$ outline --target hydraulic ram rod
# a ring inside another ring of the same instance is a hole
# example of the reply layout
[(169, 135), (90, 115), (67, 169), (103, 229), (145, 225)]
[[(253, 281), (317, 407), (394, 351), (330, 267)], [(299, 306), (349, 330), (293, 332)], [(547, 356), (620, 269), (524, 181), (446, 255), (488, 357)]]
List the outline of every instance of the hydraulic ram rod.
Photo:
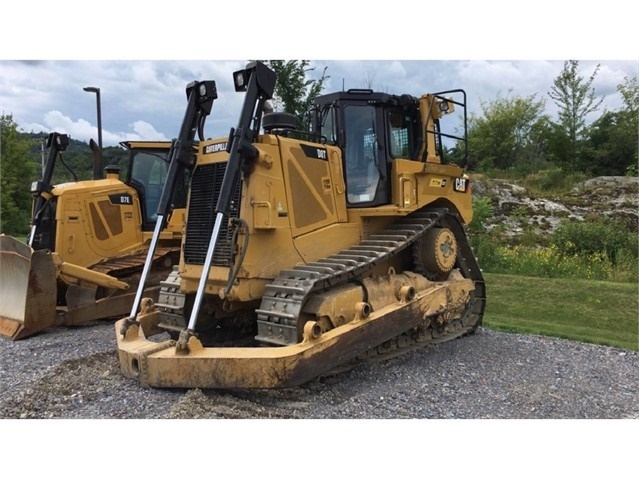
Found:
[(141, 301), (147, 277), (150, 270), (160, 234), (165, 224), (165, 220), (170, 213), (172, 201), (180, 174), (185, 168), (192, 169), (194, 165), (194, 161), (192, 149), (196, 130), (203, 137), (203, 125), (206, 118), (210, 113), (213, 102), (217, 97), (216, 85), (214, 81), (190, 82), (186, 88), (187, 100), (187, 107), (178, 138), (173, 141), (169, 154), (169, 168), (157, 211), (157, 220), (145, 263), (133, 304), (126, 324), (134, 323)]
[(186, 330), (181, 332), (177, 347), (183, 350), (187, 348), (188, 339), (194, 332), (206, 285), (222, 222), (229, 209), (233, 192), (241, 179), (241, 173), (247, 160), (255, 159), (259, 153), (253, 144), (258, 134), (265, 102), (272, 97), (275, 85), (276, 74), (261, 62), (252, 62), (243, 70), (238, 71), (233, 74), (236, 91), (246, 91), (246, 93), (237, 128), (231, 130), (227, 148), (230, 154), (215, 209), (216, 217), (192, 310)]

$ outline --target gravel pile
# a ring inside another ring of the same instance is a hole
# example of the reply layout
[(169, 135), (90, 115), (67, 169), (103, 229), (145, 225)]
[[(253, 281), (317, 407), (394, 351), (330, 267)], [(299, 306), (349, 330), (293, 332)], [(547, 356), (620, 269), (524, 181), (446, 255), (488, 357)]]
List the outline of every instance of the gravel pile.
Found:
[(109, 322), (97, 322), (75, 328), (57, 328), (15, 343), (0, 336), (0, 418), (300, 418), (304, 419), (451, 418), (475, 419), (546, 418), (639, 418), (639, 355), (632, 351), (552, 338), (511, 334), (481, 329), (473, 336), (412, 352), (386, 361), (363, 363), (353, 370), (334, 376), (315, 380), (301, 387), (281, 390), (242, 391), (145, 389), (120, 374), (115, 345), (114, 326)]

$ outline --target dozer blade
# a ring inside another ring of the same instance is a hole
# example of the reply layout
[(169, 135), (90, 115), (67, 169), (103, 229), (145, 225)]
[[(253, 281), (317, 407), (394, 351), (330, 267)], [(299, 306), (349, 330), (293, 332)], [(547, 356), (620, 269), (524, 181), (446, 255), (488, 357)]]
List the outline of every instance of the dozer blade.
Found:
[(157, 325), (157, 309), (138, 316), (139, 323), (128, 328), (124, 336), (120, 333), (126, 318), (115, 323), (120, 368), (124, 376), (136, 380), (144, 387), (179, 388), (260, 389), (295, 387), (347, 363), (363, 353), (402, 333), (420, 325), (424, 319), (441, 314), (449, 314), (464, 304), (470, 304), (470, 296), (475, 287), (470, 278), (450, 283), (439, 283), (419, 293), (412, 299), (404, 299), (384, 307), (366, 317), (361, 317), (322, 334), (315, 333), (313, 321), (305, 324), (303, 342), (287, 346), (265, 347), (206, 347), (194, 336), (190, 337), (187, 352), (178, 350), (174, 340), (155, 342), (147, 339), (147, 334), (152, 335)]
[(27, 245), (10, 236), (0, 235), (0, 334), (10, 337), (14, 340), (23, 338), (43, 330), (55, 324), (56, 320), (56, 310), (57, 288), (56, 271), (51, 255), (47, 250), (35, 251)]

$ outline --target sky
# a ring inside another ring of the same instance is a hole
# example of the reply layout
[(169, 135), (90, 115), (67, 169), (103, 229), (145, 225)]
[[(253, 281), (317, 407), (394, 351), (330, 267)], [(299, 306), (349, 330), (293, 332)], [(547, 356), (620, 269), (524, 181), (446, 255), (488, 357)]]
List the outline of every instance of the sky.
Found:
[[(237, 124), (244, 94), (235, 92), (232, 83), (232, 73), (246, 66), (248, 59), (232, 60), (57, 60), (32, 61), (8, 60), (0, 61), (0, 111), (11, 115), (22, 131), (66, 133), (77, 140), (97, 139), (97, 98), (95, 93), (83, 91), (84, 86), (100, 87), (100, 104), (103, 146), (113, 146), (124, 140), (169, 140), (177, 136), (186, 108), (185, 85), (194, 80), (215, 80), (219, 94), (205, 125), (205, 137), (220, 137), (228, 135), (229, 129)], [(548, 113), (555, 114), (556, 108), (548, 93), (554, 79), (563, 68), (563, 61), (531, 60), (509, 61), (464, 60), (460, 61), (429, 60), (328, 60), (316, 59), (311, 61), (309, 78), (318, 78), (326, 66), (327, 79), (323, 93), (351, 88), (365, 88), (371, 83), (374, 89), (395, 94), (407, 93), (417, 97), (426, 93), (461, 88), (466, 91), (469, 112), (481, 113), (481, 104), (506, 95), (531, 96), (545, 100)], [(623, 105), (616, 88), (626, 76), (637, 75), (637, 61), (591, 60), (579, 62), (581, 74), (587, 79), (600, 66), (592, 85), (597, 96), (605, 98), (602, 108), (616, 109)]]
[[(216, 80), (218, 95), (204, 129), (207, 137), (224, 137), (237, 122), (244, 95), (234, 91), (231, 74), (252, 59), (311, 59), (310, 78), (317, 78), (326, 66), (327, 79), (323, 93), (369, 86), (388, 93), (414, 95), (460, 88), (466, 90), (469, 113), (481, 114), (481, 106), (505, 95), (536, 98), (545, 101), (546, 111), (554, 117), (557, 108), (548, 93), (565, 60), (578, 59), (582, 77), (587, 78), (601, 65), (592, 84), (596, 95), (604, 99), (600, 112), (617, 109), (623, 104), (616, 88), (628, 76), (639, 76), (639, 30), (631, 15), (610, 14), (615, 24), (607, 24), (604, 12), (588, 13), (576, 29), (555, 2), (538, 1), (533, 8), (520, 8), (517, 23), (503, 13), (494, 16), (491, 2), (483, 2), (481, 8), (471, 2), (447, 2), (446, 15), (440, 10), (421, 7), (421, 22), (400, 2), (394, 2), (396, 15), (390, 15), (390, 27), (382, 21), (386, 15), (378, 9), (352, 10), (331, 0), (322, 5), (339, 7), (340, 17), (327, 8), (305, 17), (297, 6), (291, 16), (307, 22), (281, 25), (274, 19), (244, 17), (233, 7), (211, 10), (206, 3), (192, 2), (193, 8), (172, 11), (168, 17), (162, 12), (150, 13), (117, 0), (109, 11), (100, 10), (101, 22), (75, 20), (67, 13), (58, 13), (58, 22), (52, 21), (50, 9), (27, 8), (29, 32), (48, 31), (52, 34), (35, 39), (19, 26), (2, 24), (0, 58), (0, 114), (11, 115), (22, 131), (66, 133), (78, 140), (97, 139), (97, 105), (95, 93), (82, 91), (87, 86), (99, 87), (103, 144), (110, 147), (124, 140), (168, 140), (178, 135), (186, 106), (185, 85), (194, 80)], [(197, 4), (209, 13), (208, 27), (190, 27)], [(615, 12), (615, 3), (639, 14), (639, 8), (613, 0), (607, 3), (606, 11)], [(285, 0), (278, 4), (281, 11), (296, 3)], [(126, 16), (118, 12), (117, 5), (126, 6)], [(144, 18), (142, 27), (134, 18)]]

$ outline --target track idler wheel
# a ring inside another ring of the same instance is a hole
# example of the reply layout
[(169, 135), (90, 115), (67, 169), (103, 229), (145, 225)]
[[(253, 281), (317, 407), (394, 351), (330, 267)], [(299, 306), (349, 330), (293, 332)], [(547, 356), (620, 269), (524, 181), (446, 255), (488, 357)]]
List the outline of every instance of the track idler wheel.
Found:
[(436, 281), (441, 281), (446, 279), (456, 263), (458, 247), (457, 242), (453, 233), (449, 228), (437, 227), (429, 230), (415, 243), (413, 253), (414, 258), (417, 268), (423, 270), (424, 274), (429, 280)]

